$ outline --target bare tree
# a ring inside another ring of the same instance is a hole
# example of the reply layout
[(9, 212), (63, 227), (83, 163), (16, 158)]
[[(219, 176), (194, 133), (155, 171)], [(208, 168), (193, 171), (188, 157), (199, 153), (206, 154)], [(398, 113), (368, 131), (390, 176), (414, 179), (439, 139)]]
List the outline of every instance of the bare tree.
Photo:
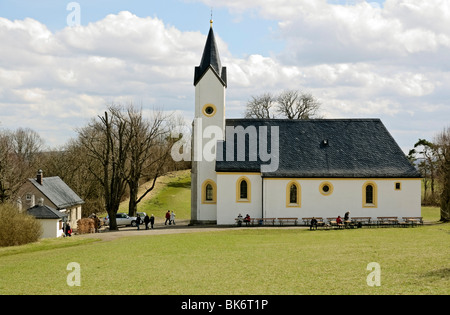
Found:
[(280, 115), (289, 119), (310, 119), (315, 117), (320, 107), (320, 103), (309, 93), (302, 93), (298, 91), (294, 90), (285, 90), (278, 96), (277, 103), (277, 111)]
[(440, 133), (436, 137), (434, 142), (438, 153), (439, 167), (440, 165), (438, 175), (442, 186), (442, 190), (440, 198), (440, 220), (446, 222), (450, 221), (450, 126), (448, 126)]
[[(414, 150), (409, 152), (417, 156), (416, 158), (419, 162), (418, 167), (423, 176), (424, 190), (423, 203), (426, 204), (436, 205), (435, 183), (436, 179), (436, 173), (438, 168), (437, 161), (437, 156), (436, 145), (433, 143), (424, 139), (419, 139), (414, 146)], [(429, 197), (427, 193), (430, 182), (431, 193)]]
[(100, 183), (93, 175), (89, 169), (99, 169), (99, 163), (90, 158), (88, 150), (82, 145), (78, 139), (71, 139), (63, 146), (44, 153), (42, 155), (40, 166), (46, 172), (47, 176), (58, 176), (85, 201), (82, 208), (82, 216), (86, 217), (93, 213), (100, 213), (104, 207), (103, 189)]
[[(79, 140), (82, 145), (87, 151), (93, 163), (87, 167), (95, 177), (102, 184), (105, 204), (106, 209), (110, 219), (110, 230), (117, 230), (116, 215), (126, 189), (129, 171), (128, 155), (131, 147), (129, 124), (121, 118), (121, 108), (117, 106), (111, 105), (103, 116), (98, 116), (98, 120), (93, 120), (85, 127), (78, 131), (79, 135)], [(97, 167), (98, 163), (101, 166), (100, 171)]]
[[(155, 187), (156, 179), (165, 173), (165, 165), (169, 157), (174, 139), (170, 138), (170, 115), (166, 115), (161, 111), (154, 110), (150, 119), (144, 119), (142, 109), (137, 109), (131, 104), (126, 108), (119, 106), (110, 106), (103, 116), (93, 121), (79, 131), (79, 141), (89, 157), (88, 168), (103, 188), (103, 192), (106, 209), (110, 218), (110, 230), (117, 229), (116, 215), (127, 188), (129, 189), (129, 215), (135, 216), (139, 202)], [(138, 197), (141, 180), (152, 178), (152, 185), (146, 189), (142, 196)]]
[(275, 105), (276, 98), (270, 93), (266, 93), (260, 96), (253, 97), (247, 104), (245, 115), (246, 118), (257, 118), (261, 119), (266, 118), (274, 118), (273, 110)]
[(246, 118), (258, 118), (256, 119), (269, 118), (306, 119), (319, 118), (318, 113), (321, 104), (319, 102), (312, 94), (302, 92), (295, 90), (285, 90), (277, 96), (267, 93), (260, 96), (253, 97), (247, 104), (245, 115)]
[(13, 198), (25, 181), (29, 178), (33, 176), (38, 168), (40, 153), (43, 147), (44, 142), (37, 132), (27, 128), (25, 129), (20, 128), (15, 131), (4, 131), (0, 133), (0, 204)]
[[(127, 119), (129, 123), (131, 142), (130, 163), (130, 172), (127, 181), (130, 193), (129, 206), (129, 216), (135, 216), (137, 211), (137, 206), (141, 201), (150, 191), (154, 189), (157, 178), (164, 173), (164, 166), (168, 158), (173, 143), (170, 136), (170, 129), (168, 123), (169, 115), (164, 115), (162, 111), (153, 111), (151, 119), (144, 119), (142, 113), (142, 109), (136, 110), (132, 105), (128, 107), (126, 120)], [(140, 182), (143, 177), (148, 178), (152, 178), (152, 185), (146, 189), (142, 196), (138, 197)]]

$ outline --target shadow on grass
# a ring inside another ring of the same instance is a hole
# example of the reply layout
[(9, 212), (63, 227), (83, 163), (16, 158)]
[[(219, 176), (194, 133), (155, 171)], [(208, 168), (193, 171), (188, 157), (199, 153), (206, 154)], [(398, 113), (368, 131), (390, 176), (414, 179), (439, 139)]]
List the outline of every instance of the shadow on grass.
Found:
[(191, 182), (189, 181), (182, 181), (178, 182), (171, 182), (167, 184), (167, 187), (180, 188), (185, 188), (190, 189), (191, 187)]

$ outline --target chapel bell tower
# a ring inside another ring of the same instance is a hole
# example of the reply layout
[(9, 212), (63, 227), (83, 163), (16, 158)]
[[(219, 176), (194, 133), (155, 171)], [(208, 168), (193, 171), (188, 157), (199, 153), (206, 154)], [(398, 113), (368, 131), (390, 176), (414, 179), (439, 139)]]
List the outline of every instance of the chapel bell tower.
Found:
[(215, 171), (217, 142), (211, 139), (224, 140), (225, 130), (225, 97), (227, 85), (227, 76), (226, 67), (222, 67), (219, 55), (218, 47), (215, 38), (213, 28), (213, 22), (211, 19), (210, 24), (210, 28), (200, 64), (195, 70), (194, 80), (195, 92), (195, 116), (193, 124), (192, 141), (191, 140), (192, 150), (191, 191), (191, 223), (215, 223), (217, 220), (217, 176)]

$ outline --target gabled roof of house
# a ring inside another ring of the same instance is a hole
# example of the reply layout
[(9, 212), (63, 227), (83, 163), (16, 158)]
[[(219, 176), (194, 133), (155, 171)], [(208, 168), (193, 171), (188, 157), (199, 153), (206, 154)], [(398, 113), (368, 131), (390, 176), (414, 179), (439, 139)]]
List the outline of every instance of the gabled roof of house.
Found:
[[(317, 119), (307, 120), (263, 119), (226, 119), (226, 127), (232, 127), (241, 126), (247, 130), (249, 126), (254, 126), (258, 130), (263, 126), (267, 126), (267, 152), (271, 152), (271, 127), (278, 127), (279, 133), (279, 162), (277, 171), (262, 173), (264, 177), (326, 178), (420, 178), (420, 174), (407, 158), (401, 149), (383, 124), (380, 119)], [(220, 161), (219, 154), (216, 162), (216, 172), (261, 172), (261, 166), (270, 162), (263, 162), (259, 153), (259, 144), (257, 144), (258, 152), (256, 161), (249, 161), (249, 141), (245, 141), (245, 161), (237, 161), (237, 137), (235, 137), (234, 159), (227, 161), (227, 140), (223, 144), (223, 161)], [(218, 145), (218, 155), (221, 149)]]
[(37, 205), (27, 210), (28, 214), (32, 215), (33, 216), (37, 219), (60, 219), (68, 216), (64, 213), (45, 205)]
[(36, 179), (30, 178), (29, 180), (41, 193), (45, 195), (47, 199), (53, 203), (58, 209), (62, 209), (73, 206), (78, 205), (84, 204), (84, 201), (63, 181), (60, 177), (56, 176), (57, 177), (44, 177), (42, 180), (42, 186)]

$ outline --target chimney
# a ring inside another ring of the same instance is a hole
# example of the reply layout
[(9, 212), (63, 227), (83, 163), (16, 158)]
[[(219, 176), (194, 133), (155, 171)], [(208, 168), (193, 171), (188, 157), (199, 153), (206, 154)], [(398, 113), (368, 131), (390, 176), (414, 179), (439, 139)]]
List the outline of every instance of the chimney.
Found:
[(39, 170), (37, 174), (37, 179), (36, 177), (37, 182), (41, 185), (43, 185), (43, 171), (41, 170)]

